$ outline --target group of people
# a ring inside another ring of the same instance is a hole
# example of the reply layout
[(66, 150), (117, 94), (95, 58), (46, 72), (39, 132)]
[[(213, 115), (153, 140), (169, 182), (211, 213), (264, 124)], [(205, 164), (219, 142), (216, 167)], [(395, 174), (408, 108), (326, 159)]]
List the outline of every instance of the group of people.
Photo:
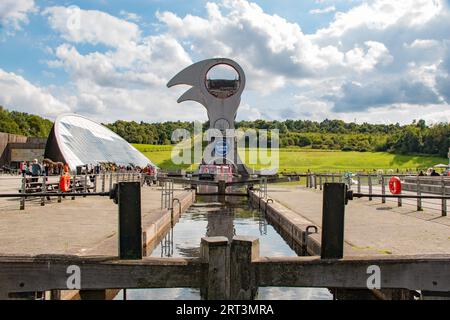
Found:
[(143, 168), (136, 166), (132, 164), (124, 165), (118, 165), (114, 163), (108, 162), (102, 162), (95, 164), (86, 164), (85, 168), (88, 174), (112, 173), (128, 173), (132, 172), (137, 173), (141, 173), (156, 174), (156, 167), (149, 164)]
[[(23, 176), (28, 175), (34, 176), (51, 175), (59, 175), (66, 172), (70, 172), (70, 169), (68, 165), (61, 162), (54, 162), (49, 159), (45, 159), (40, 163), (37, 158), (32, 161), (28, 162), (24, 161), (20, 163), (20, 172)], [(89, 164), (83, 166), (83, 171), (87, 170), (86, 174), (95, 174), (116, 172), (119, 173), (128, 173), (132, 172), (137, 173), (144, 173), (154, 175), (157, 171), (155, 167), (149, 164), (143, 168), (130, 164), (126, 166), (124, 165), (117, 165), (114, 163), (108, 163)]]
[(23, 176), (30, 175), (34, 177), (44, 175), (46, 176), (56, 174), (60, 174), (64, 171), (68, 171), (68, 165), (60, 162), (56, 163), (45, 158), (42, 163), (37, 160), (39, 159), (34, 159), (33, 161), (29, 162), (24, 161), (20, 163), (20, 172)]
[(39, 159), (35, 159), (30, 162), (22, 161), (19, 168), (20, 172), (23, 177), (30, 176), (32, 177), (32, 182), (37, 182), (39, 176), (59, 175), (65, 172), (69, 172), (69, 168), (67, 164), (60, 163), (60, 162), (56, 163), (48, 159), (43, 159), (42, 163), (37, 160)]
[(425, 174), (422, 170), (421, 170), (418, 175), (419, 176), (426, 176), (437, 177), (441, 176), (435, 169), (429, 168), (426, 172)]

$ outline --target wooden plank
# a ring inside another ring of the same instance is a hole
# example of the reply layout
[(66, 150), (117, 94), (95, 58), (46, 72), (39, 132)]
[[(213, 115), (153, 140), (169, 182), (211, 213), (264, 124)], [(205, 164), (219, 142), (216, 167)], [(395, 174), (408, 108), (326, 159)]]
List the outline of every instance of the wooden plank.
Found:
[(324, 260), (317, 257), (271, 258), (262, 258), (254, 263), (259, 286), (295, 287), (344, 288), (362, 288), (367, 289), (367, 282), (369, 278), (368, 266), (378, 266), (381, 272), (380, 277), (382, 289), (390, 289), (399, 288), (413, 290), (424, 290), (446, 292), (450, 291), (450, 255), (444, 255), (432, 256), (404, 256), (353, 258), (346, 258), (339, 260)]
[(225, 300), (229, 298), (230, 290), (230, 264), (228, 242), (228, 238), (224, 237), (205, 237), (201, 239), (201, 254), (203, 262), (207, 263), (207, 268), (205, 268), (205, 281), (201, 291), (204, 299), (211, 300)]
[(145, 258), (141, 260), (120, 260), (116, 258), (106, 257), (79, 258), (71, 256), (62, 256), (20, 257), (9, 256), (0, 258), (0, 292), (21, 292), (76, 289), (67, 287), (67, 280), (73, 274), (68, 272), (68, 266), (79, 266), (81, 278), (80, 289), (90, 290), (101, 289), (148, 288), (200, 287), (205, 273), (205, 264), (198, 259), (166, 258)]
[(257, 290), (254, 273), (252, 266), (252, 261), (259, 258), (259, 238), (240, 236), (234, 236), (231, 246), (230, 271), (230, 299), (237, 300), (252, 300), (256, 296)]
[[(0, 296), (13, 292), (26, 292), (74, 289), (67, 287), (67, 280), (71, 274), (67, 273), (69, 266), (79, 266), (81, 275), (80, 290), (91, 290), (133, 288), (164, 288), (187, 287), (200, 288), (212, 280), (221, 294), (226, 294), (228, 281), (217, 278), (216, 272), (199, 259), (165, 258), (145, 258), (141, 260), (119, 260), (113, 257), (101, 257), (79, 258), (71, 256), (53, 256), (23, 257), (7, 256), (0, 258)], [(368, 266), (378, 266), (381, 272), (380, 277), (382, 290), (400, 288), (412, 290), (423, 290), (437, 292), (450, 292), (450, 255), (432, 256), (404, 256), (349, 258), (338, 260), (324, 260), (317, 257), (261, 258), (252, 262), (250, 269), (255, 271), (256, 286), (304, 287), (362, 288), (366, 289), (370, 274), (368, 270)], [(227, 271), (227, 263), (214, 264), (216, 268), (221, 265)], [(216, 255), (218, 262), (221, 255)], [(227, 278), (226, 273), (220, 272)], [(221, 285), (217, 286), (217, 280)]]

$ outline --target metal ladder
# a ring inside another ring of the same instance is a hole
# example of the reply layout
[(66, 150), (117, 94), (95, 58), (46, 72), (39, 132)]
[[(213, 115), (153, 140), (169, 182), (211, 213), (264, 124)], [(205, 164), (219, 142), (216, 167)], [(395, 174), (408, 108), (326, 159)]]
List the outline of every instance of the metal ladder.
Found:
[(174, 185), (173, 180), (162, 180), (161, 199), (161, 209), (172, 209), (172, 205), (174, 190)]

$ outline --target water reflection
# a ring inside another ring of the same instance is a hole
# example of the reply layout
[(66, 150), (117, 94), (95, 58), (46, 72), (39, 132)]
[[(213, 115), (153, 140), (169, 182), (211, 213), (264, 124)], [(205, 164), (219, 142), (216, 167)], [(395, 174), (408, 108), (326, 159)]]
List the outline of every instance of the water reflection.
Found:
[[(153, 251), (151, 256), (160, 257), (200, 257), (200, 241), (202, 237), (224, 236), (231, 240), (234, 235), (251, 236), (260, 238), (260, 256), (297, 256), (298, 254), (293, 250), (289, 246), (270, 224), (268, 224), (260, 212), (249, 207), (246, 201), (234, 198), (225, 204), (210, 202), (204, 204), (198, 203), (190, 208), (180, 219), (176, 225)], [(333, 298), (327, 289), (291, 288), (260, 288), (257, 299), (295, 299), (299, 300), (314, 299), (324, 300)], [(127, 299), (176, 299), (195, 300), (200, 299), (200, 289), (178, 288), (176, 289), (157, 289), (127, 290)], [(210, 201), (214, 199), (200, 199)]]

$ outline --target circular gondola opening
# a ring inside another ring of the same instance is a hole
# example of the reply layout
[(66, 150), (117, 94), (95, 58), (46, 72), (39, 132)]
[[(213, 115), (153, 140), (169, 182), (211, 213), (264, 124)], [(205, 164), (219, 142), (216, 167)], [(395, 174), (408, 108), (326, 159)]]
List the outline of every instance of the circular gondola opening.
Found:
[(238, 92), (240, 83), (239, 74), (235, 68), (230, 65), (226, 64), (219, 64), (212, 67), (208, 72), (206, 76), (205, 83), (206, 88), (210, 94), (216, 97), (221, 99), (225, 99), (232, 96)]

